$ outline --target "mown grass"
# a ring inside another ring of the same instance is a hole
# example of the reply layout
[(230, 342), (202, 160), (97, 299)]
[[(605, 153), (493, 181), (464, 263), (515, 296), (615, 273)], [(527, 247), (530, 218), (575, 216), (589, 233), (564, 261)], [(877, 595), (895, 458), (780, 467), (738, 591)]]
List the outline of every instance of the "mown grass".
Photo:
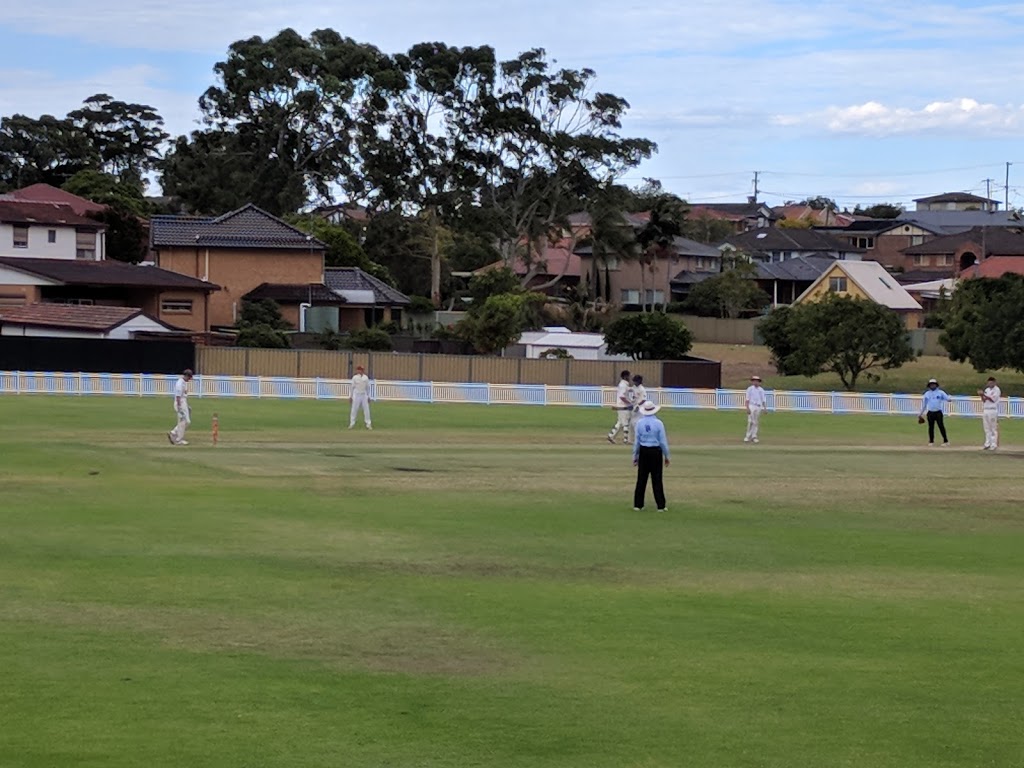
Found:
[[(880, 766), (1020, 766), (1024, 760), (1024, 656), (1019, 651), (1024, 622), (1024, 492), (1020, 484), (1024, 424), (1004, 422), (1004, 450), (982, 454), (978, 421), (949, 420), (954, 448), (927, 450), (914, 420), (890, 417), (765, 416), (762, 446), (743, 446), (741, 414), (663, 413), (676, 451), (667, 478), (670, 513), (632, 512), (629, 452), (602, 439), (612, 419), (610, 410), (376, 404), (374, 432), (344, 430), (341, 403), (196, 401), (192, 446), (172, 449), (163, 437), (171, 407), (164, 400), (0, 397), (0, 671), (0, 765), (7, 766)], [(212, 448), (206, 426), (214, 409), (219, 413), (222, 444)]]
[[(1024, 373), (1010, 369), (977, 373), (970, 364), (954, 362), (947, 357), (923, 356), (899, 368), (891, 370), (873, 369), (861, 376), (855, 389), (862, 392), (905, 393), (918, 393), (924, 390), (929, 379), (937, 378), (948, 394), (973, 395), (984, 385), (988, 375), (996, 376), (1005, 396), (1024, 397)], [(753, 373), (762, 376), (766, 388), (796, 391), (843, 391), (844, 385), (836, 374), (820, 374), (813, 377), (779, 376), (770, 361), (770, 352), (766, 347), (750, 345), (703, 344), (694, 344), (691, 354), (722, 362), (723, 388), (746, 388)]]

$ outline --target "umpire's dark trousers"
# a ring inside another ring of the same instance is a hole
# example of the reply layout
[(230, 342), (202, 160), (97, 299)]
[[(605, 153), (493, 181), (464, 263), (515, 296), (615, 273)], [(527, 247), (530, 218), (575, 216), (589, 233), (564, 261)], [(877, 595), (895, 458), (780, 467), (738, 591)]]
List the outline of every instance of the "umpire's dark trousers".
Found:
[(634, 508), (643, 508), (645, 500), (647, 486), (649, 477), (652, 483), (654, 498), (658, 509), (665, 509), (666, 503), (663, 485), (663, 472), (664, 462), (661, 447), (649, 447), (641, 446), (638, 451), (637, 476), (634, 497)]
[(943, 442), (948, 442), (947, 434), (944, 425), (943, 411), (928, 411), (927, 418), (929, 438), (929, 443), (934, 443), (935, 437), (935, 428), (937, 424), (942, 437)]

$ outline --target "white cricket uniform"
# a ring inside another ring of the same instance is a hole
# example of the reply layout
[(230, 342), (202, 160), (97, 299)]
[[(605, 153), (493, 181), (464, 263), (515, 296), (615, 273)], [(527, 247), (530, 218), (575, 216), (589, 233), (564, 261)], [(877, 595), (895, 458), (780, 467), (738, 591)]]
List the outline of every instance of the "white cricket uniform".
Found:
[(748, 412), (747, 430), (744, 440), (746, 442), (759, 440), (759, 424), (761, 415), (766, 407), (766, 395), (763, 387), (756, 385), (751, 385), (746, 391), (745, 401)]
[(170, 434), (171, 441), (176, 444), (183, 443), (186, 432), (191, 423), (190, 410), (188, 403), (188, 383), (184, 377), (179, 377), (174, 386), (174, 407), (177, 418), (177, 424)]
[(365, 425), (368, 429), (372, 428), (369, 402), (369, 396), (370, 378), (365, 374), (360, 374), (356, 373), (351, 380), (351, 395), (350, 428), (354, 427), (359, 409), (362, 408)]
[(641, 384), (633, 387), (634, 393), (633, 404), (633, 408), (631, 416), (631, 427), (635, 427), (636, 423), (641, 417), (639, 410), (640, 406), (648, 399), (646, 388)]
[(995, 385), (984, 390), (983, 412), (982, 417), (985, 436), (984, 448), (994, 450), (998, 447), (998, 419), (999, 405), (1001, 398), (1001, 389)]
[(629, 442), (629, 435), (631, 419), (635, 400), (635, 390), (627, 380), (623, 379), (619, 383), (617, 387), (615, 408), (617, 412), (617, 421), (608, 435), (609, 441), (613, 442), (619, 431), (623, 431), (625, 444)]

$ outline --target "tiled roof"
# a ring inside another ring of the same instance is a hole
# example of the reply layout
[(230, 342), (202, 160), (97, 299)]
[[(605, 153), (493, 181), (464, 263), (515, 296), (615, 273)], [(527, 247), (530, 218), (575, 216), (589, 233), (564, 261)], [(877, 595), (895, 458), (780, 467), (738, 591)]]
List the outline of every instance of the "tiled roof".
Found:
[(914, 284), (952, 277), (953, 273), (951, 269), (939, 269), (937, 270), (914, 270), (901, 273), (894, 273), (893, 276), (900, 284), (906, 286)]
[(243, 300), (254, 301), (269, 299), (277, 302), (290, 304), (307, 302), (318, 305), (340, 305), (346, 303), (346, 299), (333, 291), (327, 286), (323, 284), (279, 284), (263, 283), (243, 297)]
[(963, 232), (975, 227), (998, 227), (1021, 226), (1022, 222), (1020, 217), (1015, 211), (943, 211), (919, 211), (907, 212), (900, 218), (904, 223), (908, 223), (938, 234), (953, 234)]
[(411, 302), (407, 296), (378, 279), (356, 267), (340, 267), (338, 268), (326, 268), (325, 273), (325, 283), (329, 289), (336, 292), (352, 291), (373, 292), (375, 302), (379, 305), (388, 306), (408, 306)]
[(715, 277), (721, 273), (715, 272), (699, 272), (684, 270), (675, 275), (671, 281), (671, 285), (693, 285), (701, 283), (710, 278)]
[(944, 255), (953, 254), (965, 247), (983, 248), (985, 256), (1001, 255), (1014, 256), (1024, 256), (1024, 235), (1019, 227), (1014, 229), (995, 227), (976, 228), (960, 233), (937, 238), (922, 244), (903, 249), (903, 253), (907, 255)]
[[(127, 307), (97, 306), (86, 306), (44, 303), (0, 308), (0, 324), (13, 324), (37, 327), (49, 327), (103, 331), (109, 331), (138, 316), (143, 314), (142, 309)], [(171, 330), (179, 330), (148, 316), (150, 320), (157, 322)]]
[(998, 203), (998, 201), (968, 193), (962, 192), (950, 192), (923, 198), (915, 199), (914, 202), (927, 204), (934, 203)]
[(864, 219), (854, 221), (842, 229), (842, 233), (866, 233), (879, 234), (890, 230), (905, 223), (902, 219)]
[(857, 253), (865, 250), (854, 247), (845, 240), (815, 229), (787, 229), (771, 227), (755, 229), (728, 237), (722, 242), (740, 250), (753, 253), (771, 251), (800, 251)]
[(319, 240), (273, 216), (254, 205), (250, 204), (242, 208), (215, 218), (187, 216), (154, 216), (151, 220), (151, 243), (155, 248), (166, 247), (186, 247), (256, 249), (324, 250), (326, 246)]
[(798, 257), (774, 263), (756, 263), (758, 280), (779, 280), (799, 282), (812, 282), (831, 266), (836, 263), (835, 258), (812, 256), (810, 257)]
[(82, 216), (91, 213), (98, 213), (106, 210), (106, 206), (68, 192), (48, 184), (40, 183), (6, 193), (5, 197), (27, 202), (35, 202), (54, 203), (70, 207), (75, 214)]
[(152, 266), (134, 265), (112, 260), (97, 261), (0, 257), (0, 265), (68, 285), (135, 287), (202, 290), (207, 292), (219, 290), (220, 286), (191, 277)]
[(101, 230), (106, 228), (95, 220), (79, 215), (69, 206), (62, 204), (46, 202), (32, 202), (13, 199), (8, 195), (0, 195), (0, 222), (12, 224), (36, 224), (70, 226), (95, 230)]
[(695, 202), (690, 204), (690, 218), (703, 214), (736, 220), (747, 218), (757, 218), (763, 214), (768, 218), (774, 219), (778, 217), (767, 206), (761, 203), (752, 202), (740, 203), (707, 203)]
[(1017, 256), (996, 256), (984, 259), (981, 263), (960, 272), (960, 277), (965, 278), (982, 277), (997, 278), (1009, 273), (1016, 274), (1024, 274), (1024, 258)]
[(815, 226), (836, 227), (845, 227), (856, 220), (853, 215), (834, 211), (827, 208), (815, 208), (809, 205), (791, 204), (772, 208), (773, 213), (780, 218), (793, 221), (810, 220)]

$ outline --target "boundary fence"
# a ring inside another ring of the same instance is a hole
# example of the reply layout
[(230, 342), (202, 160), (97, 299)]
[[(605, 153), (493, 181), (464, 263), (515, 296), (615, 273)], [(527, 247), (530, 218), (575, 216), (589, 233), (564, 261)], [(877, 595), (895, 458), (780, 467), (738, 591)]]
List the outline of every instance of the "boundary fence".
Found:
[[(617, 391), (610, 387), (495, 384), (371, 380), (370, 397), (377, 401), (466, 404), (613, 407)], [(177, 375), (31, 372), (0, 372), (0, 395), (43, 394), (77, 396), (172, 396)], [(350, 380), (338, 379), (197, 375), (192, 381), (192, 396), (203, 398), (342, 400), (349, 398)], [(916, 415), (921, 407), (921, 395), (835, 392), (767, 391), (768, 411), (835, 414)], [(670, 410), (744, 410), (745, 391), (654, 388), (647, 390), (651, 400)], [(981, 417), (982, 405), (979, 397), (953, 396), (946, 413), (952, 416)], [(1012, 418), (1024, 418), (1024, 398), (1003, 398), (999, 415)]]

